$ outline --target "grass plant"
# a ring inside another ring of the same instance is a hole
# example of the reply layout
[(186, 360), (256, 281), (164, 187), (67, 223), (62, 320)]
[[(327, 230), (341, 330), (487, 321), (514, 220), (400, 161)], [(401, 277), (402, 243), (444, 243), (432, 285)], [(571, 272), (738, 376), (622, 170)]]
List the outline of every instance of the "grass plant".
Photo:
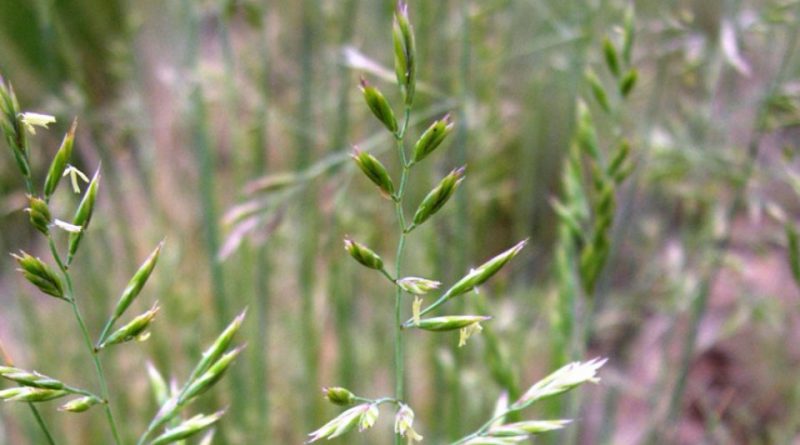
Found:
[[(100, 355), (108, 348), (136, 340), (143, 341), (149, 337), (151, 325), (160, 309), (157, 302), (148, 310), (123, 323), (122, 319), (141, 293), (157, 263), (163, 244), (159, 244), (141, 265), (128, 283), (98, 336), (93, 336), (82, 312), (79, 299), (73, 284), (72, 266), (93, 216), (100, 183), (100, 167), (90, 179), (70, 163), (77, 129), (77, 119), (73, 122), (50, 163), (40, 192), (35, 186), (29, 141), (39, 128), (46, 128), (55, 122), (54, 116), (22, 111), (12, 87), (0, 78), (0, 127), (25, 183), (28, 202), (27, 212), (32, 226), (44, 236), (54, 267), (47, 262), (23, 251), (12, 255), (18, 264), (22, 276), (40, 291), (69, 305), (96, 377), (96, 391), (89, 391), (37, 372), (11, 366), (0, 367), (0, 376), (17, 385), (0, 391), (0, 398), (6, 402), (27, 402), (48, 443), (56, 443), (35, 404), (69, 398), (58, 410), (69, 413), (82, 413), (98, 405), (105, 412), (111, 444), (124, 445), (123, 431), (114, 411), (108, 380)], [(173, 443), (208, 429), (222, 417), (224, 410), (210, 415), (201, 414), (185, 420), (180, 417), (184, 408), (221, 379), (243, 347), (229, 348), (244, 318), (243, 312), (223, 332), (206, 352), (184, 385), (171, 393), (164, 392), (160, 409), (138, 441), (139, 445)], [(50, 211), (62, 177), (68, 177), (73, 193), (81, 193), (81, 181), (88, 182), (73, 217), (68, 221), (59, 219)]]
[[(376, 424), (382, 404), (395, 408), (394, 443), (421, 441), (424, 437), (413, 428), (415, 414), (408, 397), (406, 369), (406, 330), (413, 329), (434, 332), (459, 332), (459, 347), (466, 345), (469, 338), (483, 330), (481, 324), (492, 318), (485, 315), (455, 315), (427, 316), (442, 306), (457, 299), (463, 300), (467, 294), (486, 282), (515, 257), (526, 246), (527, 240), (520, 242), (467, 273), (432, 302), (423, 307), (425, 295), (436, 291), (442, 284), (434, 279), (404, 275), (403, 265), (407, 239), (410, 234), (441, 210), (455, 194), (465, 175), (465, 166), (453, 169), (422, 199), (412, 217), (407, 219), (407, 188), (412, 168), (432, 155), (455, 128), (449, 114), (431, 123), (409, 150), (407, 140), (410, 118), (416, 94), (418, 62), (414, 32), (409, 18), (408, 7), (403, 1), (397, 3), (392, 29), (396, 80), (403, 99), (402, 118), (398, 120), (390, 103), (380, 90), (362, 77), (361, 91), (367, 106), (375, 117), (393, 137), (401, 173), (397, 187), (384, 164), (373, 155), (355, 148), (352, 157), (359, 170), (376, 186), (381, 196), (393, 204), (398, 228), (398, 239), (394, 257), (394, 270), (390, 272), (382, 257), (365, 245), (346, 237), (344, 243), (345, 251), (361, 265), (379, 273), (394, 286), (394, 307), (392, 320), (394, 345), (393, 363), (394, 391), (392, 396), (373, 398), (360, 397), (344, 387), (329, 387), (324, 389), (324, 396), (333, 404), (351, 407), (309, 435), (308, 443), (339, 437), (356, 428), (361, 432)], [(493, 443), (502, 444), (516, 443), (531, 436), (564, 427), (570, 421), (564, 420), (507, 422), (508, 417), (528, 407), (539, 400), (561, 394), (587, 382), (597, 381), (596, 372), (606, 360), (593, 360), (584, 363), (576, 362), (567, 365), (534, 385), (512, 404), (507, 395), (501, 398), (493, 417), (474, 432), (456, 441), (452, 445)]]

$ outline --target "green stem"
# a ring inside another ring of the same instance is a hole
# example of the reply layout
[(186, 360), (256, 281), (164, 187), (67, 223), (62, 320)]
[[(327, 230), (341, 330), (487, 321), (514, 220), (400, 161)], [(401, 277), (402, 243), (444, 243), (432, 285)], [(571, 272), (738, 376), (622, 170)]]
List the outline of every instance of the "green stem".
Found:
[[(410, 167), (407, 161), (404, 145), (404, 137), (408, 127), (410, 108), (406, 106), (403, 127), (396, 136), (396, 147), (402, 167), (401, 179), (395, 202), (395, 210), (400, 230), (400, 234), (397, 247), (395, 261), (395, 277), (401, 277), (401, 267), (406, 238), (406, 223), (403, 208), (403, 199), (408, 178)], [(394, 354), (395, 400), (405, 400), (404, 374), (405, 370), (404, 359), (404, 346), (402, 314), (402, 304), (403, 290), (397, 285), (395, 291), (394, 320)], [(395, 433), (395, 444), (399, 445), (403, 437)], [(391, 279), (388, 273), (384, 271), (385, 275)]]
[(47, 440), (48, 444), (55, 445), (55, 442), (38, 410), (33, 403), (28, 403), (28, 404), (35, 419)]
[(117, 424), (110, 406), (108, 386), (103, 368), (98, 356), (98, 352), (95, 348), (83, 317), (77, 304), (74, 294), (72, 279), (70, 274), (66, 268), (56, 248), (52, 235), (48, 234), (47, 238), (51, 253), (59, 268), (66, 283), (66, 298), (72, 308), (74, 315), (79, 326), (87, 349), (91, 356), (99, 384), (100, 388), (100, 395), (103, 400), (104, 411), (116, 445), (122, 445), (122, 441), (119, 434)]

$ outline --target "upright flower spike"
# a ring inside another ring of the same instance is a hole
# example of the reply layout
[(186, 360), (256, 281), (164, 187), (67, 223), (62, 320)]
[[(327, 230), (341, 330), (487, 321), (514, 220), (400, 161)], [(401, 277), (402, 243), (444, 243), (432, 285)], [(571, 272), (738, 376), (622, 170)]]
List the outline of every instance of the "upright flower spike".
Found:
[(446, 137), (455, 128), (449, 113), (442, 118), (436, 121), (430, 125), (420, 137), (416, 143), (413, 152), (412, 163), (416, 163), (422, 160), (432, 153), (443, 141)]
[(59, 149), (53, 159), (46, 177), (44, 189), (44, 196), (49, 199), (55, 191), (70, 160), (74, 143), (74, 137), (78, 119), (74, 119), (72, 124), (69, 130), (64, 137)]
[(392, 180), (386, 169), (377, 158), (366, 152), (362, 152), (355, 146), (351, 156), (359, 168), (374, 184), (378, 186), (383, 196), (388, 199), (393, 199), (394, 187)]
[(396, 134), (398, 130), (398, 124), (393, 111), (388, 101), (382, 93), (375, 87), (369, 84), (366, 79), (362, 77), (360, 81), (361, 90), (366, 103), (376, 118), (391, 132)]
[(406, 107), (412, 104), (415, 91), (416, 71), (416, 53), (415, 40), (412, 27), (409, 20), (407, 3), (401, 0), (397, 4), (393, 26), (393, 36), (395, 59), (395, 70), (398, 83), (403, 89)]

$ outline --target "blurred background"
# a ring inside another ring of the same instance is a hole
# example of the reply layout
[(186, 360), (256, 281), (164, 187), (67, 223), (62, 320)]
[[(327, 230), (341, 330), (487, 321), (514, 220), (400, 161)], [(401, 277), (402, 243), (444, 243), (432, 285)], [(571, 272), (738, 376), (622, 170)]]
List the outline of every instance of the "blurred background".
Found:
[[(569, 359), (609, 358), (599, 385), (583, 388), (567, 403), (544, 403), (526, 413), (525, 418), (577, 417), (567, 431), (542, 437), (537, 443), (626, 444), (800, 444), (800, 307), (785, 234), (798, 222), (800, 179), (797, 160), (800, 115), (799, 2), (795, 0), (636, 0), (634, 61), (640, 81), (626, 102), (614, 97), (614, 115), (594, 113), (603, 152), (621, 134), (631, 142), (634, 173), (619, 189), (610, 256), (591, 298), (586, 347), (576, 356), (565, 345), (555, 250), (559, 221), (550, 204), (560, 193), (562, 163), (572, 141), (576, 100), (582, 96), (596, 110), (583, 75), (590, 66), (606, 85), (613, 79), (603, 62), (602, 39), (618, 40), (627, 0), (409, 0), (409, 9), (417, 37), (420, 85), (411, 130), (412, 140), (430, 121), (450, 111), (457, 127), (444, 146), (412, 172), (408, 197), (415, 204), (451, 168), (467, 163), (467, 179), (443, 212), (411, 235), (404, 269), (408, 274), (438, 279), (446, 285), (520, 239), (531, 238), (528, 247), (478, 294), (466, 296), (459, 309), (493, 316), (483, 333), (459, 349), (457, 335), (410, 332), (408, 343), (410, 401), (427, 444), (448, 443), (482, 425), (502, 392), (518, 393)], [(386, 396), (392, 389), (392, 293), (382, 277), (355, 264), (341, 248), (347, 234), (391, 259), (397, 240), (393, 211), (348, 160), (352, 144), (374, 152), (395, 175), (399, 171), (386, 133), (366, 108), (357, 87), (360, 74), (382, 89), (393, 104), (401, 101), (393, 82), (391, 34), (392, 0), (139, 0), (0, 0), (0, 74), (15, 87), (23, 109), (56, 115), (59, 122), (31, 139), (35, 176), (42, 177), (72, 117), (79, 117), (75, 164), (90, 173), (101, 163), (103, 179), (93, 222), (74, 267), (78, 295), (95, 335), (136, 267), (163, 237), (167, 242), (157, 269), (136, 304), (144, 311), (156, 299), (163, 305), (149, 341), (112, 348), (103, 359), (111, 376), (113, 400), (128, 442), (139, 435), (157, 408), (148, 388), (145, 360), (151, 360), (165, 375), (184, 380), (204, 347), (242, 307), (250, 308), (242, 337), (249, 345), (229, 377), (191, 409), (198, 412), (229, 405), (215, 444), (295, 444), (341, 410), (322, 399), (322, 386), (344, 386), (365, 397)], [(36, 292), (15, 271), (12, 257), (3, 256), (0, 280), (0, 340), (15, 364), (91, 388), (95, 386), (76, 327), (64, 304)], [(6, 148), (0, 167), (0, 251), (47, 252), (24, 215), (25, 189)], [(64, 443), (108, 444), (101, 409), (78, 415), (57, 412), (55, 403), (41, 410)], [(41, 443), (27, 406), (5, 404), (0, 411), (0, 445)], [(390, 415), (387, 408), (377, 428), (337, 440), (343, 444), (389, 444)], [(71, 215), (77, 200), (64, 186), (56, 198), (55, 215)]]

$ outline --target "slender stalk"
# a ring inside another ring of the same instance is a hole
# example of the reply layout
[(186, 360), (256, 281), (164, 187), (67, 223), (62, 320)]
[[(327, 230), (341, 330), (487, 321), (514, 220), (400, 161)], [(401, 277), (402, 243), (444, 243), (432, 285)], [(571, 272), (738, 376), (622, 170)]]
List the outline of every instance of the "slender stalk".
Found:
[(98, 351), (95, 347), (75, 297), (71, 275), (65, 265), (56, 247), (52, 235), (48, 234), (47, 238), (49, 247), (53, 258), (57, 264), (66, 283), (66, 293), (65, 297), (69, 303), (71, 307), (82, 334), (85, 345), (92, 359), (100, 389), (100, 396), (103, 400), (103, 406), (109, 426), (113, 436), (116, 445), (122, 445), (122, 442), (116, 421), (110, 406), (108, 386), (103, 368), (98, 355)]
[[(403, 127), (396, 136), (396, 147), (402, 167), (401, 179), (395, 202), (395, 210), (400, 232), (395, 259), (395, 277), (400, 278), (403, 255), (407, 233), (403, 204), (403, 199), (410, 169), (406, 156), (404, 144), (405, 135), (408, 127), (410, 112), (410, 107), (405, 107)], [(404, 347), (402, 309), (403, 290), (399, 286), (395, 286), (394, 321), (394, 362), (395, 396), (396, 400), (405, 400), (405, 380)], [(402, 440), (401, 434), (395, 434), (395, 444), (399, 445)]]
[(38, 410), (33, 403), (28, 403), (32, 413), (38, 425), (42, 431), (46, 439), (48, 444), (55, 445), (55, 442), (45, 423)]
[[(301, 350), (305, 372), (304, 385), (318, 386), (320, 373), (319, 354), (319, 333), (313, 292), (316, 280), (315, 267), (316, 252), (319, 240), (316, 227), (318, 219), (316, 201), (318, 194), (316, 184), (310, 182), (306, 193), (299, 205), (300, 218), (305, 221), (304, 232), (297, 232), (300, 255), (297, 265), (297, 273), (300, 297), (300, 310), (299, 319), (303, 334)], [(299, 64), (302, 74), (300, 78), (300, 95), (297, 107), (297, 121), (303, 125), (297, 131), (295, 142), (296, 146), (295, 167), (299, 172), (309, 167), (314, 146), (310, 130), (314, 120), (315, 99), (314, 70), (313, 64), (316, 53), (315, 35), (319, 30), (317, 23), (317, 15), (320, 8), (319, 0), (302, 0), (300, 56)], [(300, 420), (316, 425), (322, 418), (322, 407), (320, 398), (312, 392), (307, 392), (304, 402), (305, 414)]]

